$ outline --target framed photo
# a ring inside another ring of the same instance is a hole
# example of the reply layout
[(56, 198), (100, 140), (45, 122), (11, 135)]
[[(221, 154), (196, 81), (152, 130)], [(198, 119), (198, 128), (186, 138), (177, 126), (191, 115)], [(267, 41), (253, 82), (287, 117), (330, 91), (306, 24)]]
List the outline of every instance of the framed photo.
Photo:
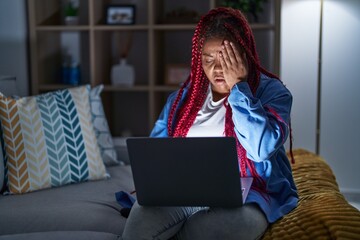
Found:
[(180, 85), (184, 82), (186, 81), (190, 74), (190, 66), (189, 66), (185, 64), (168, 64), (166, 67), (166, 74), (165, 83), (168, 85)]
[(106, 8), (106, 24), (113, 25), (130, 25), (135, 23), (135, 15), (136, 11), (135, 5), (108, 5)]

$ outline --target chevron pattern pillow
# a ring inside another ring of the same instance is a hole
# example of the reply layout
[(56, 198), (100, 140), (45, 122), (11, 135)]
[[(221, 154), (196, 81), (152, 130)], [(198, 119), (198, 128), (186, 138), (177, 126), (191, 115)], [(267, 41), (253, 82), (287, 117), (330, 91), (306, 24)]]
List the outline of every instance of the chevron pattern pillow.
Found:
[(5, 153), (5, 179), (8, 191), (13, 194), (30, 192), (42, 189), (61, 186), (67, 184), (106, 178), (106, 170), (100, 154), (95, 134), (91, 119), (90, 103), (89, 99), (90, 85), (56, 91), (35, 96), (16, 99), (0, 97), (0, 120)]

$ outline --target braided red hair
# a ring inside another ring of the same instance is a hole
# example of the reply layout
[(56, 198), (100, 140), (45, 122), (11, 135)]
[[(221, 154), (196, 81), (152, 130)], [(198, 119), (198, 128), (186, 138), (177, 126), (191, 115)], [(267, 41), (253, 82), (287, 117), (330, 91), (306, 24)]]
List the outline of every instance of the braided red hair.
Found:
[[(179, 91), (170, 111), (168, 121), (168, 135), (174, 137), (186, 137), (186, 136), (205, 100), (209, 85), (209, 81), (206, 76), (202, 67), (202, 62), (201, 58), (204, 41), (209, 38), (220, 37), (227, 37), (235, 41), (246, 54), (248, 65), (248, 83), (253, 94), (255, 94), (259, 84), (261, 72), (271, 77), (279, 79), (276, 76), (261, 67), (255, 45), (254, 37), (251, 29), (244, 15), (238, 10), (227, 8), (217, 8), (212, 10), (206, 15), (202, 17), (196, 27), (192, 40), (192, 48), (191, 71), (189, 78), (183, 85)], [(254, 178), (254, 188), (262, 193), (266, 193), (266, 183), (259, 175), (255, 169), (254, 162), (248, 159), (245, 150), (238, 140), (237, 141), (237, 147), (239, 164), (241, 171), (241, 176), (249, 176), (248, 171)], [(232, 119), (232, 110), (226, 99), (225, 104), (226, 108), (225, 125), (224, 132), (226, 136), (232, 136), (237, 139)], [(180, 107), (179, 104), (185, 88), (189, 88), (185, 99)]]

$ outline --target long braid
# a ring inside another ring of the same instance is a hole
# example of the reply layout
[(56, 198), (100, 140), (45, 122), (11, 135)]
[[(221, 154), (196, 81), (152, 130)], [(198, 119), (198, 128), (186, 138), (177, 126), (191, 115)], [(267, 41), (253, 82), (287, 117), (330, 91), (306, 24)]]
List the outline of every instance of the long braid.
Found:
[[(168, 128), (169, 136), (180, 137), (185, 137), (188, 131), (192, 125), (196, 117), (197, 112), (200, 110), (205, 99), (206, 95), (207, 88), (209, 83), (206, 79), (205, 73), (203, 72), (201, 58), (201, 51), (204, 40), (199, 37), (202, 26), (202, 21), (200, 21), (195, 31), (193, 39), (192, 54), (192, 58), (190, 80), (189, 79), (190, 85), (187, 96), (183, 104), (180, 108), (178, 112), (177, 121), (174, 127), (174, 132), (169, 127), (171, 128), (174, 114), (177, 107), (180, 101), (175, 102), (172, 107), (169, 118), (168, 124)], [(183, 89), (187, 86), (183, 85), (181, 89), (181, 94), (183, 93)], [(177, 98), (180, 99), (179, 94), (178, 94)]]
[[(192, 41), (191, 73), (189, 78), (179, 91), (175, 101), (171, 108), (168, 121), (168, 130), (169, 136), (178, 137), (186, 137), (186, 136), (205, 100), (209, 82), (202, 67), (201, 55), (204, 42), (207, 38), (225, 36), (229, 37), (233, 36), (235, 41), (240, 44), (240, 47), (245, 51), (248, 64), (248, 77), (247, 81), (254, 96), (259, 85), (260, 75), (262, 73), (278, 79), (278, 77), (261, 67), (255, 44), (254, 36), (244, 15), (238, 10), (227, 8), (217, 8), (212, 10), (200, 20), (196, 27)], [(232, 119), (232, 110), (227, 100), (224, 103), (226, 108), (225, 123), (225, 127), (224, 132), (226, 136), (231, 136), (237, 138), (237, 150), (241, 175), (245, 177), (251, 175), (254, 179), (253, 188), (261, 193), (267, 200), (266, 193), (266, 183), (257, 172), (253, 161), (249, 160), (247, 157), (246, 151), (239, 141), (236, 135), (234, 123)], [(181, 106), (179, 106), (185, 88), (188, 88), (188, 92)], [(231, 26), (240, 26), (236, 29)], [(221, 33), (215, 32), (220, 29)]]
[(176, 110), (184, 91), (184, 89), (187, 84), (190, 80), (190, 76), (188, 79), (183, 85), (180, 89), (174, 102), (172, 106), (170, 111), (167, 125), (168, 133), (169, 136), (173, 136), (173, 121)]

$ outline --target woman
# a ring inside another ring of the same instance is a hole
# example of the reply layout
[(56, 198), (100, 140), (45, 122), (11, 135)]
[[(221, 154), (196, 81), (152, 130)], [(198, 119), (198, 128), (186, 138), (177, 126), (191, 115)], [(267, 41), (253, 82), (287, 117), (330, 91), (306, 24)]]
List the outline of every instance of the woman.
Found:
[(242, 177), (251, 176), (255, 179), (245, 204), (240, 208), (227, 209), (217, 208), (182, 207), (168, 207), (158, 208), (142, 207), (135, 203), (131, 211), (123, 235), (123, 239), (192, 239), (256, 239), (261, 237), (267, 229), (268, 224), (274, 222), (296, 207), (298, 198), (289, 162), (283, 145), (290, 132), (290, 113), (292, 101), (291, 94), (276, 76), (263, 69), (260, 65), (251, 28), (241, 12), (230, 8), (217, 8), (202, 17), (197, 26), (193, 37), (192, 52), (191, 74), (180, 90), (170, 95), (166, 104), (150, 136), (155, 137), (231, 136), (237, 138), (238, 159)]

